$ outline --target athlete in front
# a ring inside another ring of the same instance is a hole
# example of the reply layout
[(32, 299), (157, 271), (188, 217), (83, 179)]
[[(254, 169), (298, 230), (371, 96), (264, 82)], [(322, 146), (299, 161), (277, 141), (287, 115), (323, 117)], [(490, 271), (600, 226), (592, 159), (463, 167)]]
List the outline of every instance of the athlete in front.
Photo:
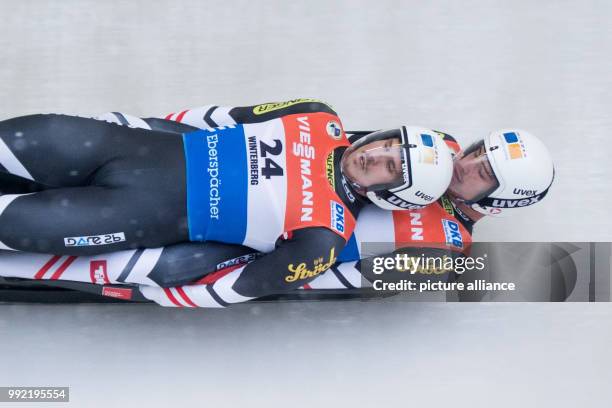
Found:
[[(450, 155), (433, 134), (424, 134), (425, 130), (400, 128), (375, 140), (389, 140), (391, 145), (365, 147), (355, 155), (362, 162), (361, 172), (348, 181), (339, 170), (347, 143), (338, 116), (324, 103), (308, 101), (260, 114), (250, 123), (185, 133), (180, 137), (167, 132), (128, 128), (89, 119), (55, 115), (39, 115), (8, 120), (0, 123), (1, 171), (8, 177), (31, 180), (35, 185), (33, 194), (5, 194), (0, 197), (0, 240), (2, 249), (69, 255), (62, 267), (64, 272), (79, 255), (96, 254), (128, 248), (148, 248), (190, 241), (216, 241), (248, 246), (267, 254), (226, 276), (225, 281), (232, 294), (226, 303), (294, 289), (309, 282), (335, 260), (353, 230), (355, 217), (364, 201), (360, 194), (375, 195), (380, 201), (406, 208), (431, 202), (444, 191), (451, 175)], [(358, 177), (375, 174), (385, 176), (380, 183)], [(422, 159), (424, 150), (435, 152), (435, 163)], [(236, 112), (254, 112), (258, 107), (232, 108)], [(359, 183), (360, 192), (352, 186)]]

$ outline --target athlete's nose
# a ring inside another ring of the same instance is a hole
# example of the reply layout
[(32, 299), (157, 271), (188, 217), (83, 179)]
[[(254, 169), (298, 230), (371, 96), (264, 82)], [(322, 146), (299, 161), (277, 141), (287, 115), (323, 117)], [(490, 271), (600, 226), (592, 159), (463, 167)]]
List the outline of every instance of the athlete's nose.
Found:
[(378, 157), (374, 157), (371, 155), (367, 155), (366, 158), (366, 165), (368, 166), (372, 166), (377, 164), (378, 162)]

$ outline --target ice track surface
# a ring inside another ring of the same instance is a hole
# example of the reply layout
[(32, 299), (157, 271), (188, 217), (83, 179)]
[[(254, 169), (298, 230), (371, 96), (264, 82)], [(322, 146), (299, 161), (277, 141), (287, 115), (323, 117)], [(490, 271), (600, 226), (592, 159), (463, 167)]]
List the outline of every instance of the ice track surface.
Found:
[[(0, 2), (0, 95), (0, 119), (36, 112), (60, 112), (93, 115), (113, 110), (144, 116), (158, 115), (208, 103), (235, 105), (314, 96), (333, 103), (348, 129), (373, 129), (406, 123), (433, 127), (454, 134), (463, 145), (498, 127), (523, 127), (540, 136), (552, 150), (558, 179), (543, 204), (520, 217), (482, 222), (476, 226), (476, 241), (611, 241), (612, 233), (609, 145), (612, 58), (610, 54), (612, 5), (605, 1), (353, 1), (128, 1), (71, 0), (59, 2), (24, 1)], [(156, 406), (393, 406), (610, 406), (612, 307), (608, 304), (467, 304), (407, 303), (391, 299), (371, 302), (267, 303), (242, 305), (221, 311), (164, 309), (151, 305), (0, 305), (0, 385), (71, 386), (71, 407)]]
[(141, 406), (163, 407), (172, 406), (361, 406), (550, 406), (573, 407), (583, 403), (591, 407), (608, 407), (611, 358), (609, 350), (612, 313), (608, 304), (467, 304), (411, 303), (387, 300), (374, 302), (332, 302), (241, 305), (232, 309), (211, 311), (162, 309), (152, 305), (2, 306), (2, 357), (1, 384), (36, 384), (71, 385), (71, 406), (96, 407), (124, 406), (135, 403)]

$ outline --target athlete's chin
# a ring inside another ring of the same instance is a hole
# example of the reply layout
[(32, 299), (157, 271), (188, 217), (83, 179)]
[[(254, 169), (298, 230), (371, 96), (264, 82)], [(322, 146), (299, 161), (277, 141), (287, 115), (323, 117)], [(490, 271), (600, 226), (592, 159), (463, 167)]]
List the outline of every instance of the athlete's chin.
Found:
[(451, 192), (456, 196), (461, 197), (466, 191), (466, 186), (463, 181), (460, 180), (459, 176), (457, 171), (454, 171), (452, 176), (451, 181), (447, 190)]
[(454, 188), (456, 185), (454, 186), (452, 182), (451, 183), (447, 190), (447, 194), (453, 198), (460, 199), (462, 199), (462, 195), (460, 189)]

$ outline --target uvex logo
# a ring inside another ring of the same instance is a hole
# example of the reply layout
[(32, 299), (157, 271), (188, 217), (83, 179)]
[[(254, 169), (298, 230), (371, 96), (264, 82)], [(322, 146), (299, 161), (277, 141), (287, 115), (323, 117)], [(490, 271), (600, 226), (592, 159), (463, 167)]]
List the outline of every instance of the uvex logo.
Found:
[(418, 190), (415, 195), (418, 197), (420, 197), (427, 201), (433, 201), (434, 197), (426, 194)]
[(494, 199), (492, 203), (492, 207), (501, 208), (506, 208), (523, 207), (531, 205), (537, 203), (541, 197), (537, 196), (536, 197), (532, 197), (528, 199), (514, 200), (500, 200)]
[(525, 190), (517, 188), (516, 187), (513, 191), (514, 195), (515, 194), (526, 196), (532, 196), (536, 194), (537, 192), (537, 190)]
[(403, 209), (419, 209), (423, 207), (421, 206), (409, 203), (403, 200), (396, 196), (391, 196), (386, 200), (390, 203), (399, 207)]

